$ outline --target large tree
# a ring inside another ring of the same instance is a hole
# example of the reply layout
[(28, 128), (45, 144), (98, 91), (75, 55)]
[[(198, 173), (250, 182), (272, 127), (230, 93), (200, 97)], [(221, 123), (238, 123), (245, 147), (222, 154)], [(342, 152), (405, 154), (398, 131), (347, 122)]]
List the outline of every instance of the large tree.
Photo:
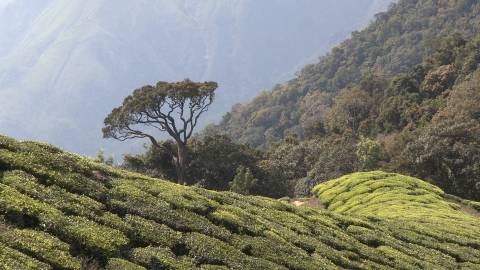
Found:
[(132, 95), (126, 97), (122, 105), (114, 109), (104, 120), (105, 126), (102, 131), (105, 138), (113, 138), (122, 141), (138, 138), (148, 138), (155, 147), (163, 147), (156, 138), (155, 133), (157, 131), (168, 133), (175, 141), (178, 149), (174, 155), (177, 174), (178, 183), (186, 185), (185, 172), (187, 157), (187, 142), (191, 137), (201, 115), (208, 110), (209, 105), (213, 102), (214, 97), (214, 93), (218, 86), (216, 82), (193, 82), (187, 79), (183, 81), (171, 83), (165, 82), (159, 82), (154, 86), (148, 85), (134, 91)]

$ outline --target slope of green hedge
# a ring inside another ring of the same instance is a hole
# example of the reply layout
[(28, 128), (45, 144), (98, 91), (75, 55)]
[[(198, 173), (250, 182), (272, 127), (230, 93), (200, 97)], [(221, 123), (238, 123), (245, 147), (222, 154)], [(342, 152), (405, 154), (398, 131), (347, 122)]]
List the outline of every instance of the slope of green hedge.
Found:
[(391, 219), (395, 218), (421, 220), (437, 220), (445, 219), (449, 222), (457, 221), (467, 223), (476, 223), (479, 219), (475, 217), (459, 210), (464, 205), (475, 206), (476, 202), (464, 200), (457, 201), (449, 200), (447, 195), (439, 188), (435, 186), (416, 178), (393, 173), (387, 173), (379, 171), (350, 174), (337, 179), (320, 184), (314, 187), (313, 191), (328, 210), (346, 214), (383, 217)]
[[(0, 135), (0, 269), (81, 269), (85, 260), (93, 260), (106, 269), (383, 269), (480, 269), (480, 230), (477, 217), (461, 212), (462, 203), (447, 199), (441, 190), (417, 179), (378, 172), (352, 175), (326, 183), (314, 189), (328, 210), (321, 210), (303, 207), (297, 208), (284, 202), (255, 196), (248, 197), (229, 192), (216, 192), (193, 187), (186, 187), (109, 167), (80, 156), (67, 153), (48, 145), (31, 142), (19, 142)], [(408, 221), (397, 222), (401, 218)]]
[[(480, 263), (480, 212), (462, 210), (465, 206), (474, 208), (477, 202), (469, 201), (460, 199), (454, 200), (437, 187), (419, 179), (393, 173), (376, 171), (350, 174), (318, 185), (312, 190), (325, 206), (327, 210), (351, 216), (357, 216), (372, 220), (378, 220), (379, 224), (385, 225), (388, 229), (385, 236), (394, 237), (386, 243), (381, 231), (371, 230), (360, 227), (349, 226), (348, 230), (360, 237), (364, 242), (382, 246), (388, 243), (389, 248), (381, 248), (386, 256), (392, 256), (399, 251), (405, 254), (422, 254), (428, 264), (421, 267), (434, 268), (435, 263), (455, 268), (459, 262), (467, 269), (478, 267), (471, 265)], [(412, 249), (411, 244), (418, 246), (429, 247), (430, 251), (418, 248)], [(403, 243), (397, 243), (393, 238), (406, 242), (408, 246)], [(400, 260), (406, 262), (410, 259), (404, 258)]]

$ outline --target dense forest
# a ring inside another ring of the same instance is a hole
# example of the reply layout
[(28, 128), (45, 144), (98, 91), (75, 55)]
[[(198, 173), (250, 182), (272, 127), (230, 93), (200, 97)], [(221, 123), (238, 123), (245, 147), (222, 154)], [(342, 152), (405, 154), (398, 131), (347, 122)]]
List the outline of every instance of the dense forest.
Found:
[(480, 70), (480, 2), (471, 0), (432, 0), (426, 1), (402, 0), (384, 13), (377, 14), (374, 22), (365, 30), (352, 33), (352, 37), (335, 48), (316, 64), (310, 65), (301, 70), (296, 78), (283, 85), (278, 85), (270, 92), (265, 92), (247, 104), (237, 105), (225, 116), (219, 125), (208, 127), (203, 133), (209, 136), (220, 134), (234, 138), (235, 143), (246, 144), (263, 151), (262, 163), (282, 168), (289, 195), (307, 194), (314, 184), (354, 171), (381, 168), (388, 171), (397, 171), (427, 179), (451, 193), (474, 199), (480, 199)]

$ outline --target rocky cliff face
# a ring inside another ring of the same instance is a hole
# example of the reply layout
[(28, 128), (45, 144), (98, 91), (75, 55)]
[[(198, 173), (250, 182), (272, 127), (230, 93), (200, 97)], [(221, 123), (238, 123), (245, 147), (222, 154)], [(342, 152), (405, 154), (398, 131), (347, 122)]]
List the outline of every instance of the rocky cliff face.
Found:
[(0, 3), (0, 131), (19, 137), (45, 140), (82, 153), (92, 154), (102, 146), (111, 152), (121, 152), (118, 143), (102, 141), (100, 131), (103, 117), (136, 87), (162, 80), (180, 80), (187, 77), (196, 80), (216, 80), (221, 84), (216, 104), (206, 119), (210, 121), (216, 120), (235, 103), (248, 100), (260, 91), (289, 78), (301, 66), (313, 60), (350, 33), (366, 24), (372, 15), (391, 1), (387, 0), (270, 1), (238, 0), (227, 1), (213, 0), (202, 1), (184, 0), (119, 1), (107, 0), (40, 0), (11, 0)]

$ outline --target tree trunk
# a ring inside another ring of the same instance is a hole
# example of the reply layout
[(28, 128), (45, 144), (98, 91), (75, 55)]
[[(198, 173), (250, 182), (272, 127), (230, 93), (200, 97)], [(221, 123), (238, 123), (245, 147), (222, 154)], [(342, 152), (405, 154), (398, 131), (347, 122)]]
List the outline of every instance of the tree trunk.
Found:
[(176, 163), (177, 179), (177, 183), (182, 185), (186, 184), (186, 170), (187, 150), (186, 145), (180, 142), (177, 142), (177, 159)]

